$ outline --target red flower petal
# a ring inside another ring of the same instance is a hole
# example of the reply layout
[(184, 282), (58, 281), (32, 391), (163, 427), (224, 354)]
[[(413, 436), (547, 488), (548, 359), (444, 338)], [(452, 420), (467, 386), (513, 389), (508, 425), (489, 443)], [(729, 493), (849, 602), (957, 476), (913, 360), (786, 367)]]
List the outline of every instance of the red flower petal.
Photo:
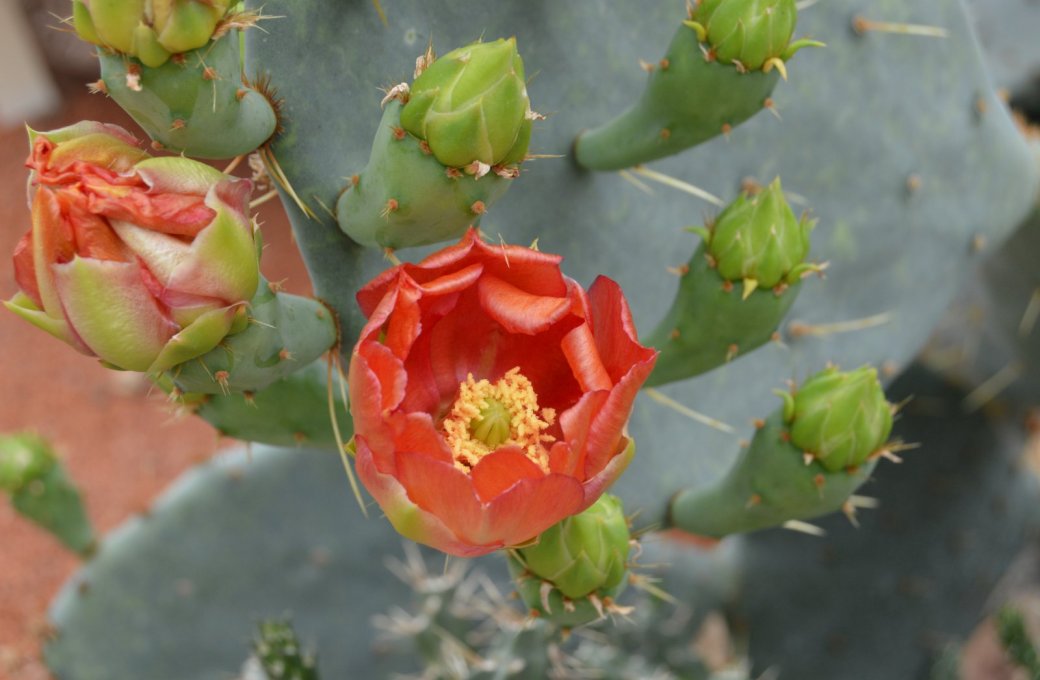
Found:
[(538, 479), (546, 476), (540, 467), (524, 454), (518, 446), (507, 446), (498, 449), (481, 459), (471, 471), (473, 486), (481, 500), (488, 502), (509, 489), (523, 479)]
[(588, 442), (588, 456), (586, 460), (585, 476), (597, 475), (609, 461), (616, 450), (631, 411), (637, 393), (652, 371), (656, 358), (656, 353), (653, 357), (632, 367), (610, 394), (596, 414), (589, 431)]
[(520, 333), (531, 335), (542, 332), (561, 319), (568, 313), (571, 307), (571, 300), (565, 297), (550, 297), (530, 294), (492, 275), (485, 275), (480, 280), (478, 287), (480, 303), (485, 312), (509, 333)]
[(609, 392), (600, 390), (583, 394), (577, 404), (560, 415), (560, 424), (565, 438), (571, 449), (567, 467), (562, 471), (568, 474), (585, 478), (585, 461), (589, 437), (596, 414), (607, 400)]
[(616, 384), (633, 365), (656, 357), (657, 351), (639, 344), (638, 336), (629, 307), (618, 284), (609, 278), (600, 275), (588, 290), (588, 295), (592, 312), (590, 321), (600, 355), (611, 378)]
[(411, 501), (424, 510), (438, 517), (458, 538), (479, 544), (487, 541), (475, 540), (475, 534), (482, 525), (484, 510), (469, 478), (451, 464), (421, 453), (398, 451), (395, 455), (396, 477), (406, 490)]
[(443, 438), (433, 425), (432, 418), (426, 413), (409, 413), (392, 415), (392, 423), (395, 429), (394, 442), (394, 448), (399, 451), (405, 451), (424, 454), (432, 458), (453, 465), (453, 457)]
[(376, 467), (369, 449), (363, 438), (358, 438), (357, 443), (356, 470), (361, 481), (383, 510), (397, 531), (407, 538), (460, 557), (475, 557), (492, 551), (501, 546), (474, 546), (461, 540), (436, 516), (419, 508), (409, 499), (403, 486), (392, 475), (383, 473)]
[(486, 510), (486, 525), (483, 538), (500, 536), (505, 545), (518, 545), (528, 541), (566, 517), (580, 511), (587, 498), (580, 482), (572, 477), (561, 475), (550, 475), (536, 479), (524, 479), (493, 500)]
[(596, 341), (588, 324), (583, 324), (571, 330), (563, 339), (561, 345), (570, 367), (583, 392), (598, 390), (608, 390), (612, 388), (613, 383), (604, 366), (597, 349)]

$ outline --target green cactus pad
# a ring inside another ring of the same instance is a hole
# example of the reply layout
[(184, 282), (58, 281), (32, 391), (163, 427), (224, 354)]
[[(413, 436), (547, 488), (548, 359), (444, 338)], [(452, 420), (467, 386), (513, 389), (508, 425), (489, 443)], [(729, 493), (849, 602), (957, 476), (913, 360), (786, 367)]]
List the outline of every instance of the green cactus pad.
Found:
[(580, 165), (591, 170), (618, 170), (672, 155), (727, 132), (765, 108), (767, 102), (780, 76), (777, 71), (741, 73), (730, 66), (707, 60), (702, 52), (696, 31), (682, 25), (675, 34), (663, 60), (654, 67), (643, 93), (631, 108), (616, 118), (594, 129), (582, 132), (575, 143), (575, 158)]
[(131, 58), (98, 50), (105, 91), (163, 148), (195, 157), (216, 159), (232, 157), (253, 151), (274, 135), (277, 123), (276, 112), (268, 96), (257, 88), (243, 82), (237, 30), (230, 32), (202, 48), (188, 52), (157, 67), (146, 66)]
[[(218, 430), (223, 435), (246, 441), (286, 447), (301, 446), (318, 447), (335, 450), (337, 443), (329, 411), (328, 366), (319, 360), (255, 392), (222, 394), (185, 394), (180, 398), (183, 404)], [(332, 400), (341, 438), (347, 441), (352, 435), (352, 422), (338, 386), (333, 385)]]
[(702, 242), (682, 272), (677, 294), (671, 307), (661, 323), (643, 342), (660, 350), (656, 366), (646, 385), (653, 386), (684, 379), (710, 371), (769, 342), (801, 291), (802, 282), (797, 281), (780, 289), (753, 288), (745, 298), (744, 284), (734, 284), (722, 278), (717, 268), (711, 266), (706, 247)]
[(401, 103), (392, 100), (387, 105), (376, 134), (368, 164), (339, 198), (336, 208), (339, 223), (344, 232), (360, 244), (394, 249), (429, 244), (456, 239), (471, 225), (479, 224), (484, 213), (510, 186), (512, 178), (497, 175), (494, 170), (479, 178), (455, 168), (445, 168), (414, 136), (402, 132), (400, 125)]
[(278, 380), (310, 364), (333, 346), (337, 340), (336, 324), (331, 312), (320, 302), (308, 298), (276, 292), (264, 280), (250, 303), (247, 328), (225, 338), (218, 347), (204, 355), (171, 368), (169, 374), (180, 389), (186, 393), (220, 394), (261, 390)]
[(763, 422), (749, 445), (742, 452), (726, 476), (709, 488), (682, 491), (673, 498), (670, 508), (669, 524), (691, 534), (716, 538), (780, 525), (787, 521), (809, 519), (830, 513), (842, 508), (851, 495), (871, 476), (876, 460), (868, 461), (855, 470), (830, 471), (819, 462), (805, 463), (802, 450), (790, 443), (782, 411), (778, 411)]
[(84, 557), (91, 555), (96, 547), (96, 539), (77, 487), (68, 477), (47, 442), (37, 435), (26, 433), (0, 437), (0, 490), (8, 492), (15, 510), (24, 517), (51, 533), (66, 547)]

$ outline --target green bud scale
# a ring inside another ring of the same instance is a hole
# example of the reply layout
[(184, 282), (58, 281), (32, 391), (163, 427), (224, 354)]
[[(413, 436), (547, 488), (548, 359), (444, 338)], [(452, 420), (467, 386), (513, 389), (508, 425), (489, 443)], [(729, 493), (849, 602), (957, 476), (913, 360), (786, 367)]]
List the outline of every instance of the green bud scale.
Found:
[(874, 367), (865, 366), (850, 372), (842, 372), (835, 368), (829, 368), (809, 378), (793, 395), (784, 393), (785, 419), (789, 426), (792, 444), (815, 458), (828, 470), (832, 472), (861, 465), (880, 450), (890, 435), (893, 423), (892, 407), (886, 400)]
[(148, 67), (161, 67), (173, 55), (202, 47), (208, 43), (231, 4), (228, 0), (73, 0), (73, 26), (80, 38), (121, 56), (135, 57)]
[(701, 0), (691, 13), (690, 22), (699, 28), (703, 33), (701, 40), (710, 46), (710, 55), (722, 63), (739, 65), (746, 70), (760, 70), (771, 60), (783, 58), (792, 37), (797, 19), (796, 0)]
[(796, 283), (806, 272), (814, 270), (814, 266), (804, 262), (810, 247), (809, 235), (815, 223), (807, 218), (797, 219), (784, 197), (779, 176), (765, 189), (753, 195), (745, 191), (719, 214), (708, 229), (701, 232), (721, 277), (732, 282), (743, 282), (746, 288), (773, 288), (779, 285)]
[(510, 567), (522, 599), (530, 609), (560, 625), (569, 626), (581, 625), (602, 618), (606, 609), (625, 586), (631, 535), (621, 501), (614, 496), (605, 495), (585, 511), (564, 520), (542, 533), (534, 545), (513, 550), (510, 555)]
[(522, 61), (517, 51), (515, 37), (487, 43), (475, 43), (452, 51), (436, 60), (414, 80), (407, 103), (399, 114), (402, 127), (417, 138), (427, 142), (433, 154), (444, 166), (462, 168), (476, 161), (490, 166), (515, 164), (522, 161), (527, 152), (532, 120)]

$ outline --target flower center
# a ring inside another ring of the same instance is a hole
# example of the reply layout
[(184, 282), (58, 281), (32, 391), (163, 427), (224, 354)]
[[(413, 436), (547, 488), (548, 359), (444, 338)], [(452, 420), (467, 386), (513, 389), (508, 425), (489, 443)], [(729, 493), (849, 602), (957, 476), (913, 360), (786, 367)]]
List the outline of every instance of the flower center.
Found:
[(530, 381), (515, 367), (494, 383), (484, 379), (476, 382), (471, 374), (459, 385), (459, 394), (442, 425), (447, 443), (452, 452), (456, 468), (468, 473), (480, 459), (504, 445), (516, 445), (544, 471), (548, 472), (548, 453), (544, 445), (555, 439), (544, 431), (553, 424), (556, 415), (553, 408), (539, 408), (537, 396)]

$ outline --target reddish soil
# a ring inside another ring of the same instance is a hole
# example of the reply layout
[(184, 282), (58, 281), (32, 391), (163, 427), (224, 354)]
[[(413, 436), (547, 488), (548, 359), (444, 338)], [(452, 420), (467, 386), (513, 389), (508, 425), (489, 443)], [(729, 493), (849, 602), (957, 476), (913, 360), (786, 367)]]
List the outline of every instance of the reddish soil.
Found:
[[(34, 429), (52, 441), (85, 495), (90, 516), (99, 532), (107, 532), (130, 516), (147, 508), (154, 497), (176, 476), (197, 461), (234, 442), (219, 438), (207, 423), (189, 416), (179, 417), (160, 394), (149, 394), (148, 384), (137, 376), (108, 370), (0, 308), (0, 366), (5, 396), (0, 399), (0, 433)], [(41, 636), (46, 633), (46, 609), (53, 595), (76, 568), (79, 561), (49, 536), (16, 514), (5, 499), (0, 499), (0, 666), (0, 680), (41, 680), (49, 676), (39, 659)], [(30, 217), (26, 202), (26, 143), (24, 130), (0, 130), (0, 299), (7, 299), (16, 291), (9, 256), (19, 238), (28, 229)], [(262, 269), (271, 280), (285, 279), (288, 291), (307, 293), (310, 285), (292, 242), (288, 224), (277, 201), (270, 201), (259, 211), (266, 243)], [(85, 118), (117, 123), (146, 138), (119, 108), (101, 95), (90, 96), (80, 83), (68, 83), (65, 109), (57, 116), (29, 123), (36, 129), (53, 129)], [(249, 174), (244, 162), (235, 174)]]

